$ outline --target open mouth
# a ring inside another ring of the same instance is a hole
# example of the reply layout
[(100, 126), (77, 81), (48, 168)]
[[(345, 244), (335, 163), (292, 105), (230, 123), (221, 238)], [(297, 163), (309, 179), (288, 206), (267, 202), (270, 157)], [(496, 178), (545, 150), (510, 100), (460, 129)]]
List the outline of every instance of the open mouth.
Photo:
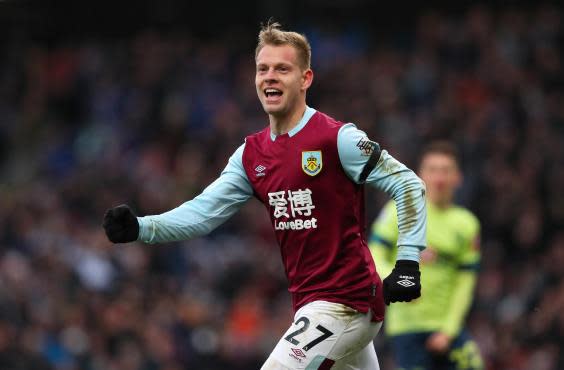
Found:
[(283, 95), (282, 91), (279, 90), (274, 88), (266, 88), (265, 90), (264, 88), (264, 93), (267, 98), (273, 98), (275, 99)]

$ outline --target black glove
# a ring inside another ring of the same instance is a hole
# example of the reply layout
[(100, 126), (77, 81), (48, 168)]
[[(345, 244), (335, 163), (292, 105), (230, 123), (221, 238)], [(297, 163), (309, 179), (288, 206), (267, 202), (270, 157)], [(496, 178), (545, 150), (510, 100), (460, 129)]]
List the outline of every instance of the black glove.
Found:
[(385, 304), (388, 305), (394, 302), (408, 302), (421, 296), (420, 274), (418, 262), (407, 260), (398, 260), (389, 276), (383, 280), (383, 292)]
[(106, 234), (109, 240), (114, 243), (125, 243), (137, 240), (139, 232), (139, 225), (136, 216), (128, 205), (120, 205), (106, 211), (103, 221), (103, 225)]

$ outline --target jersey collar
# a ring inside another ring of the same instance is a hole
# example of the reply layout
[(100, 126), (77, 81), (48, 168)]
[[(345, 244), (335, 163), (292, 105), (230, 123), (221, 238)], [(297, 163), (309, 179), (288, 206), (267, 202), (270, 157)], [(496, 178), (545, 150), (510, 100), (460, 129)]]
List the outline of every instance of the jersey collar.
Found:
[[(291, 137), (295, 135), (302, 129), (303, 129), (312, 116), (316, 113), (315, 109), (308, 106), (306, 106), (306, 109), (303, 116), (296, 126), (287, 133), (289, 137)], [(276, 135), (270, 131), (270, 136), (272, 141), (276, 140), (277, 135)]]

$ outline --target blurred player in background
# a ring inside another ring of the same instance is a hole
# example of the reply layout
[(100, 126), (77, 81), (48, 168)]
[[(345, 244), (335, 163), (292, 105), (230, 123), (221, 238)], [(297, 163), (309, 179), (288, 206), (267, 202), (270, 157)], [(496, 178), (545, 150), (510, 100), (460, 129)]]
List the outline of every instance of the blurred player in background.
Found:
[[(158, 215), (137, 218), (129, 207), (124, 205), (108, 210), (104, 218), (104, 228), (109, 239), (116, 244), (138, 240), (148, 243), (160, 243), (193, 238), (207, 234), (239, 210), (246, 201), (255, 196), (266, 206), (279, 244), (292, 298), (295, 317), (293, 322), (263, 366), (265, 370), (308, 369), (378, 369), (379, 365), (372, 341), (379, 330), (384, 316), (384, 302), (409, 301), (420, 296), (419, 265), (420, 250), (425, 246), (426, 215), (423, 183), (414, 173), (396, 160), (352, 124), (344, 124), (306, 105), (306, 93), (314, 78), (310, 67), (311, 51), (306, 38), (298, 33), (282, 31), (277, 23), (269, 23), (261, 30), (255, 55), (256, 69), (255, 85), (259, 99), (269, 118), (269, 126), (260, 132), (249, 136), (231, 157), (220, 177), (195, 198), (168, 212)], [(390, 275), (381, 283), (365, 239), (364, 182), (388, 192), (398, 205), (399, 245), (396, 264)]]
[[(478, 349), (464, 328), (464, 320), (471, 304), (480, 260), (479, 241), (479, 220), (468, 210), (453, 204), (454, 193), (461, 183), (462, 179), (455, 147), (447, 142), (434, 142), (423, 150), (419, 172), (427, 187), (427, 207), (428, 217), (427, 240), (428, 246), (421, 256), (422, 297), (412, 302), (397, 304), (389, 308), (386, 318), (385, 330), (390, 339), (398, 368), (404, 370), (444, 370), (483, 369), (483, 364)], [(398, 236), (396, 205), (390, 200), (374, 223), (370, 240), (370, 248), (380, 273), (385, 274), (392, 270)]]

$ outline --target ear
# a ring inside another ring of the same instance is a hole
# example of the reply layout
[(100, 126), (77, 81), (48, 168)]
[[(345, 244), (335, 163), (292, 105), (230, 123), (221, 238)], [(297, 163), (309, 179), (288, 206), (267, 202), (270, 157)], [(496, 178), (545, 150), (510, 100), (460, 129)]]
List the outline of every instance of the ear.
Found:
[(311, 85), (313, 81), (313, 72), (311, 69), (307, 69), (302, 75), (302, 83), (301, 90), (306, 91)]

